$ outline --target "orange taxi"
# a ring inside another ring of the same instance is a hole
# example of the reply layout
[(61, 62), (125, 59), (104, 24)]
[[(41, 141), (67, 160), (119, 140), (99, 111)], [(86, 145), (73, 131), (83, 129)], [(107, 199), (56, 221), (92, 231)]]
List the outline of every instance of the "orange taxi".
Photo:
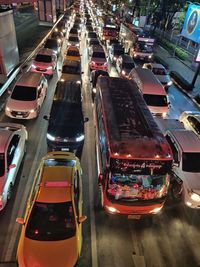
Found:
[(66, 60), (79, 61), (81, 60), (81, 56), (79, 50), (76, 46), (68, 46), (67, 50), (65, 54), (65, 58)]
[(42, 158), (41, 162), (35, 176), (32, 188), (26, 209), (24, 218), (17, 218), (16, 221), (22, 225), (22, 229), (17, 252), (17, 260), (20, 267), (31, 267), (35, 266), (50, 267), (74, 267), (78, 262), (79, 257), (81, 253), (82, 239), (82, 222), (86, 220), (86, 216), (82, 215), (82, 183), (81, 176), (82, 172), (79, 160), (72, 152), (51, 152)]

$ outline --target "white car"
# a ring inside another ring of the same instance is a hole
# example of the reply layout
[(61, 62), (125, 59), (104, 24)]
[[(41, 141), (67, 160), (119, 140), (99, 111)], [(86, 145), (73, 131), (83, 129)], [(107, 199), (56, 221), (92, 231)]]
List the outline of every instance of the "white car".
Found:
[(150, 69), (161, 83), (165, 88), (166, 89), (167, 89), (173, 84), (167, 71), (163, 65), (162, 64), (152, 63), (144, 63), (143, 65), (143, 69), (144, 68)]
[(39, 114), (42, 105), (46, 95), (47, 91), (48, 84), (47, 80), (42, 73), (32, 72), (27, 72), (22, 75), (16, 83), (13, 89), (8, 98), (5, 109), (5, 114), (9, 117), (17, 119), (31, 119), (36, 118)]
[(183, 112), (180, 116), (179, 120), (184, 124), (184, 127), (188, 130), (192, 130), (199, 138), (200, 136), (200, 112), (190, 111), (187, 111)]
[(11, 197), (12, 191), (19, 168), (26, 150), (26, 141), (28, 137), (28, 134), (25, 127), (23, 125), (12, 123), (0, 123), (0, 167), (0, 210), (4, 208), (7, 202)]
[(42, 48), (37, 54), (34, 59), (31, 66), (31, 71), (35, 72), (39, 72), (47, 75), (51, 77), (52, 77), (57, 65), (57, 54), (51, 49), (46, 48)]

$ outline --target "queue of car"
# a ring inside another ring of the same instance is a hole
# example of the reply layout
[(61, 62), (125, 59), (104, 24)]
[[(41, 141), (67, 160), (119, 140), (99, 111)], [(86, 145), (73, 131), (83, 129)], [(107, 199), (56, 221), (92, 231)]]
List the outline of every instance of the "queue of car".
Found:
[[(141, 85), (144, 80), (138, 81), (134, 75), (137, 71), (137, 67), (132, 57), (126, 54), (124, 48), (117, 39), (106, 40), (105, 46), (101, 43), (98, 31), (98, 20), (94, 20), (91, 9), (88, 13), (77, 0), (74, 5), (74, 10), (67, 22), (65, 15), (57, 25), (54, 31), (33, 59), (30, 70), (19, 78), (8, 98), (5, 108), (5, 112), (8, 117), (16, 119), (33, 119), (38, 117), (43, 103), (48, 92), (48, 77), (52, 78), (57, 66), (57, 61), (63, 45), (67, 44), (61, 69), (61, 75), (57, 83), (53, 101), (50, 112), (43, 117), (48, 124), (46, 138), (49, 153), (42, 160), (36, 173), (30, 195), (28, 200), (24, 218), (17, 218), (17, 222), (23, 226), (18, 246), (17, 257), (19, 266), (76, 266), (81, 253), (82, 239), (82, 224), (86, 219), (82, 211), (82, 173), (80, 162), (85, 136), (84, 125), (89, 119), (83, 115), (82, 104), (82, 77), (80, 45), (80, 40), (85, 33), (88, 50), (88, 65), (90, 72), (91, 94), (93, 101), (95, 96), (98, 77), (103, 76), (109, 76), (109, 63), (115, 66), (119, 76), (125, 79), (133, 79), (142, 93)], [(17, 173), (26, 150), (26, 143), (28, 136), (26, 129), (23, 125), (11, 123), (7, 124), (0, 123), (0, 137), (3, 141), (2, 150), (0, 156), (2, 177), (4, 182), (1, 186), (0, 199), (0, 210), (4, 208), (11, 195)], [(193, 172), (190, 164), (186, 165), (188, 169), (180, 170), (183, 164), (193, 159), (187, 145), (179, 142), (181, 152), (177, 152), (178, 157), (173, 170), (174, 176), (183, 175), (178, 178), (182, 180), (181, 187), (177, 194), (179, 198), (183, 191), (186, 205), (197, 208), (200, 200), (199, 192), (200, 186), (194, 188), (195, 180), (190, 188), (188, 179), (181, 178)], [(195, 153), (200, 152), (199, 139), (194, 136), (200, 136), (200, 115), (192, 112), (184, 112), (179, 119), (184, 124), (185, 128), (195, 133), (166, 131), (165, 135), (171, 146), (175, 144), (177, 136), (189, 137), (195, 148)], [(172, 83), (165, 68), (161, 65), (156, 63), (145, 63), (138, 72), (151, 72), (161, 91), (162, 100), (165, 105), (165, 111), (152, 112), (166, 115), (169, 105), (165, 91)], [(155, 96), (153, 102), (157, 101), (158, 92), (150, 93)], [(185, 159), (185, 151), (190, 154)], [(163, 72), (158, 73), (158, 69)], [(200, 173), (197, 165), (196, 169)]]

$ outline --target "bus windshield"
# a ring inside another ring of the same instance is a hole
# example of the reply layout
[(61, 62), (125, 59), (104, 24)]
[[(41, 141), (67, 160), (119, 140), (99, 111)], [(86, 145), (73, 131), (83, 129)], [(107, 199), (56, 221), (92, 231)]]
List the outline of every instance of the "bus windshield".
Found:
[(131, 200), (136, 199), (140, 200), (149, 199), (161, 198), (167, 194), (167, 190), (166, 175), (141, 175), (121, 173), (110, 173), (110, 176), (108, 185), (107, 192), (110, 197), (115, 199), (118, 200), (127, 199)]
[(138, 52), (149, 53), (153, 53), (153, 45), (152, 43), (142, 42), (144, 41), (140, 41), (136, 44), (135, 51)]
[(109, 174), (109, 180), (107, 190), (107, 194), (112, 198), (119, 200), (121, 199), (130, 200), (138, 199), (139, 200), (160, 198), (167, 195), (167, 181), (169, 178), (168, 174), (170, 170), (171, 166), (171, 161), (135, 160), (111, 159), (111, 171)]

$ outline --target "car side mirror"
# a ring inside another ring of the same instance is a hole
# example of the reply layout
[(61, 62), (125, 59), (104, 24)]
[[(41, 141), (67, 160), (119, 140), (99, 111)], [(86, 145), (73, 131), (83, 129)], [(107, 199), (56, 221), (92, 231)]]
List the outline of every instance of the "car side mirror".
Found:
[(44, 119), (48, 121), (49, 120), (49, 116), (45, 115), (44, 114), (43, 119)]
[(84, 123), (89, 121), (89, 118), (87, 117), (84, 118)]
[(179, 162), (173, 162), (172, 167), (179, 167)]
[(16, 222), (22, 225), (24, 225), (24, 223), (25, 223), (23, 218), (18, 218), (17, 217)]
[(11, 89), (8, 88), (7, 93), (10, 95), (12, 93)]
[(12, 169), (16, 167), (16, 164), (11, 164), (8, 169), (10, 169), (8, 170)]
[(83, 216), (80, 216), (78, 221), (79, 223), (83, 223), (87, 218), (87, 216), (85, 215), (81, 215)]

